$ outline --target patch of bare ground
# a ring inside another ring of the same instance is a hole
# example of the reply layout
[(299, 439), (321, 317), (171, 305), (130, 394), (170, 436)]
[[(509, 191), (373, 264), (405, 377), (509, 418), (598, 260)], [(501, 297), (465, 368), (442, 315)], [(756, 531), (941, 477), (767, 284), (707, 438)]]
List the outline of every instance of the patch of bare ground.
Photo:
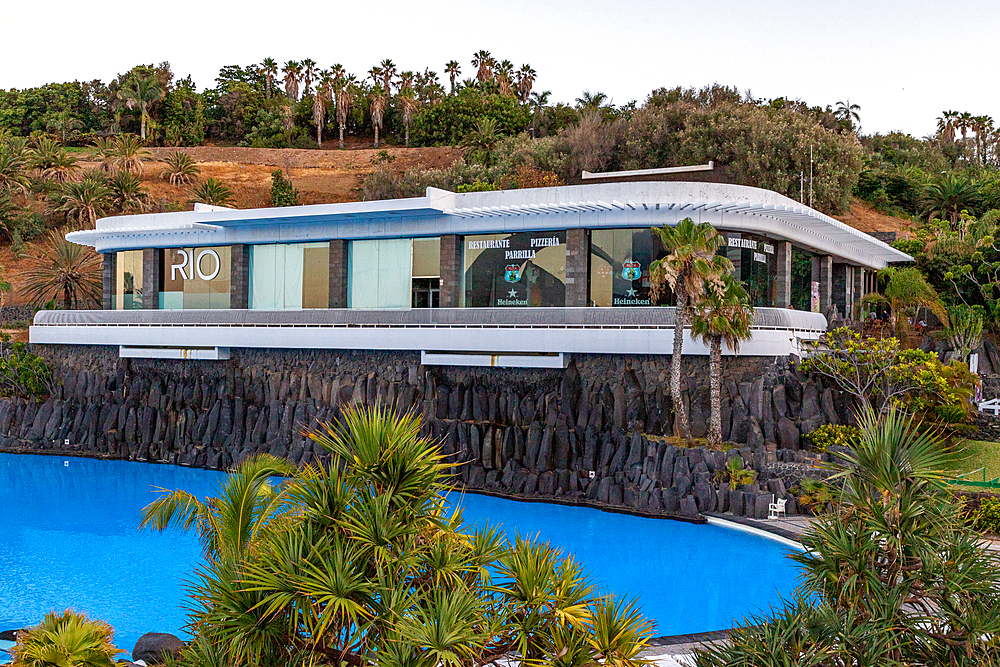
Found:
[(854, 228), (867, 233), (876, 232), (896, 232), (898, 237), (905, 238), (911, 234), (912, 220), (887, 215), (880, 213), (862, 201), (854, 199), (848, 212), (842, 215), (832, 216)]

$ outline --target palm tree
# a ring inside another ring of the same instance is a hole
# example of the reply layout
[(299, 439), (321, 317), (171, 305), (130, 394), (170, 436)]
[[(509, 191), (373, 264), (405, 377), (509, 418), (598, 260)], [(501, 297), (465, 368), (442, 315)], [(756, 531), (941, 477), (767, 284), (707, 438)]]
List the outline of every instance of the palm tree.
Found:
[(165, 96), (165, 92), (158, 82), (156, 76), (151, 73), (141, 76), (137, 73), (133, 73), (126, 83), (120, 90), (119, 93), (127, 108), (132, 109), (138, 108), (140, 113), (140, 138), (145, 142), (147, 124), (151, 119), (149, 112), (150, 107)]
[(200, 170), (191, 156), (181, 151), (170, 152), (162, 161), (166, 164), (160, 176), (167, 180), (175, 187), (189, 184), (194, 182), (200, 174)]
[(110, 202), (113, 207), (126, 214), (141, 212), (145, 209), (149, 194), (136, 175), (124, 171), (120, 171), (110, 177), (106, 183), (110, 191)]
[(340, 149), (344, 149), (344, 133), (348, 116), (354, 97), (354, 91), (355, 79), (354, 75), (348, 75), (341, 83), (336, 91), (336, 111), (337, 121), (339, 128), (339, 145)]
[(979, 189), (975, 182), (964, 174), (945, 174), (935, 181), (927, 184), (924, 188), (921, 200), (924, 214), (928, 216), (928, 221), (936, 216), (948, 221), (952, 231), (958, 231), (962, 210), (973, 210), (982, 201)]
[(70, 137), (71, 138), (79, 134), (79, 130), (83, 128), (84, 124), (72, 114), (71, 110), (65, 109), (63, 111), (56, 113), (48, 123), (48, 127), (55, 130), (59, 134), (60, 140), (64, 145)]
[(371, 94), (370, 112), (374, 131), (374, 147), (378, 149), (379, 143), (379, 134), (383, 121), (383, 117), (386, 105), (386, 95), (381, 85), (376, 84)]
[(493, 69), (496, 63), (489, 51), (481, 50), (474, 54), (472, 61), (473, 67), (477, 68), (477, 79), (480, 86), (482, 86), (493, 79)]
[(272, 58), (268, 57), (263, 60), (261, 69), (265, 77), (265, 97), (269, 100), (271, 99), (274, 83), (278, 73), (278, 67), (277, 62)]
[(523, 103), (527, 103), (531, 94), (533, 85), (537, 75), (536, 71), (527, 64), (523, 64), (517, 73), (517, 91), (519, 100)]
[(669, 255), (650, 264), (650, 276), (654, 297), (660, 299), (668, 285), (672, 290), (676, 300), (673, 348), (671, 360), (671, 395), (676, 417), (676, 422), (682, 436), (690, 442), (692, 438), (686, 409), (681, 392), (681, 360), (685, 329), (690, 325), (694, 307), (700, 303), (707, 285), (720, 284), (722, 276), (732, 272), (732, 263), (726, 258), (715, 253), (725, 241), (709, 223), (696, 223), (690, 218), (686, 218), (672, 227), (652, 228)]
[(32, 154), (32, 166), (42, 178), (51, 178), (58, 183), (63, 183), (73, 178), (80, 167), (76, 157), (54, 140), (41, 136), (35, 143), (35, 148)]
[(89, 159), (99, 163), (99, 169), (106, 173), (110, 173), (115, 170), (114, 157), (114, 137), (95, 137), (89, 152)]
[(842, 122), (846, 123), (853, 131), (855, 124), (860, 124), (860, 115), (859, 117), (860, 106), (856, 104), (851, 104), (849, 99), (845, 102), (837, 102), (837, 107), (834, 113), (835, 117)]
[(267, 454), (255, 454), (238, 465), (226, 479), (219, 496), (203, 501), (194, 495), (182, 490), (171, 491), (144, 508), (142, 512), (140, 526), (160, 530), (175, 527), (186, 529), (195, 528), (208, 557), (213, 560), (234, 559), (257, 546), (270, 522), (279, 515), (284, 499), (282, 492), (273, 485), (272, 478), (295, 474), (295, 466), (287, 461)]
[(970, 112), (963, 112), (957, 116), (956, 124), (957, 128), (961, 131), (963, 144), (966, 138), (968, 130), (972, 128), (972, 116)]
[(316, 75), (316, 69), (317, 63), (308, 57), (301, 62), (302, 72), (302, 80), (304, 85), (303, 90), (303, 96), (307, 96), (311, 90), (311, 85)]
[(413, 120), (414, 115), (418, 108), (418, 103), (413, 93), (412, 89), (406, 88), (399, 94), (398, 98), (400, 103), (402, 114), (402, 118), (405, 130), (405, 145), (409, 148), (409, 142), (410, 126)]
[(331, 92), (331, 82), (329, 73), (323, 73), (321, 80), (313, 99), (312, 118), (317, 131), (317, 146), (322, 149), (322, 132), (326, 115), (326, 104), (330, 100)]
[(498, 84), (500, 94), (506, 96), (513, 94), (513, 83), (514, 67), (511, 61), (507, 60), (503, 60), (496, 68), (495, 79)]
[(293, 102), (298, 101), (299, 84), (301, 77), (301, 65), (296, 61), (291, 60), (286, 62), (282, 69), (284, 76), (284, 82), (286, 97)]
[(80, 226), (90, 229), (95, 228), (97, 219), (105, 214), (112, 201), (112, 192), (107, 184), (105, 176), (99, 172), (89, 172), (78, 182), (69, 181), (62, 184), (60, 188), (55, 194), (55, 198), (58, 203), (56, 210), (65, 212), (68, 217), (76, 219)]
[(192, 197), (188, 203), (202, 203), (215, 206), (228, 207), (232, 205), (233, 194), (231, 190), (219, 181), (213, 178), (209, 178), (204, 182), (195, 188), (191, 192)]
[(23, 142), (16, 142), (0, 133), (0, 192), (12, 192), (16, 190), (24, 194), (29, 193), (30, 183), (27, 172), (29, 165), (28, 153), (24, 146)]
[(538, 119), (543, 115), (551, 95), (551, 91), (544, 91), (540, 93), (536, 91), (531, 93), (528, 102), (529, 106), (532, 111), (532, 136), (537, 138), (538, 124)]
[(99, 305), (102, 297), (103, 263), (101, 255), (90, 248), (66, 240), (63, 231), (53, 229), (49, 231), (42, 242), (32, 244), (27, 255), (28, 266), (19, 274), (22, 281), (21, 294), (32, 303), (41, 305), (61, 295), (64, 309), (72, 309), (80, 305), (87, 307)]
[(731, 274), (725, 274), (721, 286), (714, 281), (706, 287), (704, 298), (696, 305), (692, 322), (692, 335), (700, 337), (709, 347), (711, 417), (709, 421), (708, 442), (711, 447), (722, 443), (721, 404), (721, 350), (723, 341), (734, 353), (738, 353), (740, 342), (751, 338), (754, 313), (748, 294), (740, 282), (733, 278)]
[(480, 161), (487, 166), (492, 165), (493, 154), (500, 139), (497, 122), (493, 118), (484, 116), (478, 119), (472, 131), (463, 138), (461, 145), (465, 150), (468, 158)]
[(397, 72), (397, 66), (389, 59), (385, 59), (380, 63), (379, 68), (382, 74), (382, 81), (385, 92), (387, 96), (391, 96), (391, 86), (394, 78)]
[(382, 69), (377, 66), (373, 66), (368, 72), (368, 77), (372, 79), (373, 85), (380, 85), (383, 74)]
[(938, 131), (942, 138), (947, 143), (953, 143), (955, 139), (956, 121), (959, 112), (950, 111), (943, 111), (941, 116), (937, 119), (937, 125)]
[(459, 62), (455, 60), (449, 60), (445, 66), (445, 72), (448, 74), (450, 82), (450, 94), (454, 96), (456, 87), (456, 80), (458, 76), (460, 76), (461, 71)]
[(585, 109), (599, 110), (605, 107), (609, 100), (608, 96), (603, 92), (599, 92), (592, 93), (588, 90), (584, 90), (580, 97), (576, 98), (576, 105), (579, 110), (587, 110)]
[(883, 293), (891, 308), (893, 324), (898, 338), (905, 340), (908, 336), (908, 320), (905, 314), (908, 309), (926, 308), (932, 311), (947, 328), (949, 321), (948, 313), (935, 290), (927, 281), (922, 272), (916, 267), (888, 267), (878, 271), (878, 279), (884, 284)]
[(132, 134), (124, 134), (113, 138), (111, 145), (111, 154), (115, 168), (136, 175), (141, 175), (144, 169), (143, 162), (152, 158), (150, 152), (142, 147), (140, 140)]
[(13, 663), (19, 667), (48, 667), (52, 665), (63, 665), (77, 667), (107, 667), (112, 665), (120, 650), (113, 645), (114, 629), (103, 621), (89, 619), (86, 615), (67, 610), (61, 613), (48, 612), (39, 624), (19, 632), (17, 642), (12, 651)]

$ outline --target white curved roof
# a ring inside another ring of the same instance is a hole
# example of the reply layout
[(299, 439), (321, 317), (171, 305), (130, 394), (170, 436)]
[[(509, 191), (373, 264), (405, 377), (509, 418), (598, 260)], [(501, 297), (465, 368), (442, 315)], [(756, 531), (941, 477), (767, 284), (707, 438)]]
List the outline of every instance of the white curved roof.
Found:
[(578, 228), (597, 229), (670, 225), (688, 217), (700, 222), (709, 222), (721, 230), (756, 232), (781, 240), (789, 240), (822, 254), (830, 254), (852, 263), (880, 269), (890, 262), (911, 261), (911, 257), (860, 231), (775, 192), (758, 188), (728, 184), (660, 181), (607, 183), (457, 194), (429, 187), (424, 197), (393, 200), (238, 210), (196, 206), (196, 211), (109, 217), (98, 220), (96, 229), (69, 233), (67, 239), (105, 252), (156, 247), (303, 242), (336, 239), (360, 239), (555, 230)]

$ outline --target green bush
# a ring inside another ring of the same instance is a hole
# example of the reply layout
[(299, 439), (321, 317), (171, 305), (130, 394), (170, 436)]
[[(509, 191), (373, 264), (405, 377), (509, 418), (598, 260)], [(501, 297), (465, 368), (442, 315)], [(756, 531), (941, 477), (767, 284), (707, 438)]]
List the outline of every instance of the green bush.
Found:
[(973, 511), (970, 518), (973, 526), (979, 530), (993, 534), (1000, 534), (1000, 498), (988, 496), (982, 498), (979, 503), (979, 507)]
[(299, 205), (299, 198), (297, 189), (294, 188), (289, 180), (285, 178), (281, 169), (276, 169), (272, 171), (271, 200), (272, 206), (276, 207), (293, 206)]
[(821, 452), (827, 452), (831, 446), (845, 447), (853, 449), (860, 443), (861, 433), (858, 428), (848, 425), (825, 424), (804, 435), (803, 439), (809, 443), (814, 451)]
[(50, 394), (53, 386), (52, 372), (42, 358), (28, 351), (24, 343), (19, 342), (11, 345), (0, 344), (0, 395), (5, 397), (16, 396), (28, 398), (37, 398)]
[(457, 145), (473, 130), (480, 119), (489, 118), (496, 122), (498, 135), (514, 135), (526, 130), (530, 125), (530, 114), (526, 106), (520, 104), (513, 97), (493, 94), (484, 94), (474, 89), (466, 89), (456, 95), (446, 97), (437, 104), (425, 106), (416, 114), (411, 132), (411, 145), (426, 146)]
[(101, 621), (89, 620), (86, 615), (67, 610), (61, 614), (49, 612), (39, 625), (17, 634), (17, 643), (13, 650), (13, 667), (111, 667), (119, 650), (113, 645), (114, 631), (109, 625)]

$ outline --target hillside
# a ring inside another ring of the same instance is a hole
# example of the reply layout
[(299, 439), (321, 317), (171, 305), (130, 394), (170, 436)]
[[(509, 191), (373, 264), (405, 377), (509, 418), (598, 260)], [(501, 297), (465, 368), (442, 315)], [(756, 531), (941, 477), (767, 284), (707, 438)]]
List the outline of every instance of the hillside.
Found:
[(908, 235), (912, 224), (910, 220), (880, 213), (863, 201), (854, 199), (848, 212), (842, 215), (832, 216), (854, 228), (867, 233), (878, 232), (896, 232), (898, 237), (904, 237)]

